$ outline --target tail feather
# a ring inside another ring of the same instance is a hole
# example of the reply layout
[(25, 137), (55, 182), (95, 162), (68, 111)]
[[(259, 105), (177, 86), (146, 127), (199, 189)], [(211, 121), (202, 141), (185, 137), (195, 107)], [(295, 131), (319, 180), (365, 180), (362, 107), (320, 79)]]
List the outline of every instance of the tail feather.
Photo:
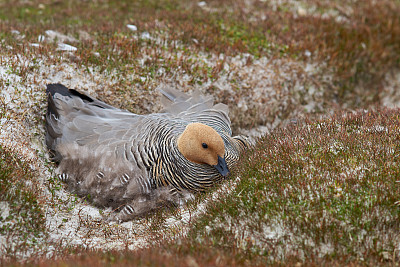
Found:
[(47, 106), (46, 121), (46, 136), (45, 138), (46, 144), (49, 149), (50, 155), (53, 161), (58, 162), (61, 160), (61, 156), (59, 152), (56, 151), (56, 140), (62, 135), (59, 123), (61, 119), (62, 115), (57, 107), (56, 101), (61, 97), (67, 99), (72, 98), (76, 95), (84, 100), (90, 102), (94, 102), (91, 98), (84, 95), (74, 90), (69, 89), (61, 84), (48, 84), (46, 89), (48, 108)]
[(48, 120), (53, 115), (58, 119), (60, 115), (55, 104), (54, 99), (54, 95), (57, 93), (64, 96), (71, 96), (71, 93), (70, 93), (68, 88), (60, 84), (48, 84), (46, 89), (46, 93), (48, 97), (48, 105), (47, 114)]
[(98, 100), (73, 89), (70, 89), (61, 84), (48, 84), (46, 90), (48, 106), (46, 116), (46, 144), (50, 151), (54, 161), (61, 161), (61, 154), (56, 150), (57, 140), (61, 138), (63, 134), (62, 130), (65, 123), (70, 122), (74, 117), (75, 108), (74, 103), (81, 103), (80, 112), (86, 114), (92, 115), (92, 110), (94, 107), (106, 110), (112, 109), (113, 110), (118, 110), (118, 109)]

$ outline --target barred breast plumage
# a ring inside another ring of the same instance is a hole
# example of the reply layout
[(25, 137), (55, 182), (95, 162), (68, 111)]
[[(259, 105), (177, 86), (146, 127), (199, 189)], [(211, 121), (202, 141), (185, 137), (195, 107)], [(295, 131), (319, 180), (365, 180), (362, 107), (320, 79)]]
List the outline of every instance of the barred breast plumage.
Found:
[(138, 115), (111, 106), (105, 103), (59, 84), (51, 84), (47, 86), (48, 102), (48, 110), (46, 116), (46, 143), (54, 160), (58, 163), (59, 177), (66, 183), (69, 190), (81, 196), (85, 196), (96, 205), (104, 207), (112, 207), (119, 211), (116, 219), (125, 221), (169, 203), (179, 203), (183, 197), (191, 193), (204, 191), (229, 174), (229, 170), (237, 161), (240, 154), (248, 145), (245, 137), (239, 136), (232, 137), (227, 106), (223, 104), (213, 105), (212, 97), (205, 97), (196, 92), (191, 97), (170, 88), (161, 90), (164, 108), (163, 112), (146, 115)]

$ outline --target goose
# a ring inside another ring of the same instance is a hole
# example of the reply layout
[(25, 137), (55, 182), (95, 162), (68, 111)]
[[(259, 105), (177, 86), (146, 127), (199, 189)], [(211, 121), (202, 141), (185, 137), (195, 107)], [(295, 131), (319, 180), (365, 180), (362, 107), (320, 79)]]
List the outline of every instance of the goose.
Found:
[(114, 219), (120, 221), (127, 221), (142, 216), (151, 211), (170, 204), (177, 205), (198, 192), (203, 192), (229, 176), (231, 168), (238, 162), (240, 154), (250, 146), (246, 136), (232, 136), (231, 124), (228, 114), (228, 107), (221, 103), (214, 105), (213, 98), (204, 96), (197, 91), (189, 95), (171, 88), (158, 89), (162, 95), (161, 102), (164, 108), (161, 112), (144, 115), (135, 114), (112, 106), (95, 98), (60, 84), (48, 84), (46, 89), (48, 106), (46, 116), (46, 132), (45, 141), (52, 160), (58, 165), (57, 172), (60, 179), (66, 184), (67, 190), (81, 197), (85, 197), (95, 206), (112, 208), (116, 211)]

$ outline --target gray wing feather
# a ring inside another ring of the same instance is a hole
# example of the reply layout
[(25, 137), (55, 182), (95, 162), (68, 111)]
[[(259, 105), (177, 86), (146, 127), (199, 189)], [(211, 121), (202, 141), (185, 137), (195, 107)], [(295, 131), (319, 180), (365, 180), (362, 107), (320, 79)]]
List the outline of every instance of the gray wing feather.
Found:
[(179, 91), (169, 87), (163, 88), (158, 88), (162, 95), (161, 102), (165, 109), (161, 112), (168, 113), (176, 115), (183, 112), (199, 112), (213, 107), (213, 98), (210, 96), (205, 96), (201, 95), (199, 90), (195, 90), (191, 96)]
[(158, 88), (162, 95), (161, 101), (164, 107), (165, 108), (161, 111), (171, 118), (185, 121), (189, 123), (196, 122), (201, 122), (214, 128), (218, 131), (229, 135), (233, 134), (230, 127), (231, 122), (228, 115), (229, 111), (228, 106), (221, 103), (214, 105), (212, 96), (203, 96), (199, 90), (195, 90), (191, 96), (176, 90), (170, 87), (165, 87), (161, 88)]
[[(218, 132), (231, 135), (230, 121), (228, 115), (228, 109), (226, 105), (222, 104), (213, 105), (213, 98), (210, 96), (202, 96), (198, 90), (190, 96), (171, 88), (158, 89), (163, 93), (162, 100), (165, 106), (163, 113), (153, 114), (145, 116), (131, 113), (127, 111), (115, 108), (107, 108), (103, 107), (102, 102), (92, 98), (93, 102), (89, 103), (84, 101), (78, 97), (69, 97), (58, 94), (53, 95), (54, 103), (60, 115), (58, 119), (48, 120), (54, 133), (55, 139), (50, 148), (56, 152), (58, 144), (78, 144), (81, 146), (86, 146), (100, 153), (108, 152), (112, 152), (123, 158), (127, 158), (126, 148), (133, 145), (133, 140), (143, 140), (146, 136), (151, 135), (152, 128), (149, 124), (149, 118), (156, 124), (163, 119), (168, 119), (176, 122), (180, 122), (183, 125), (194, 122), (200, 122), (215, 128)], [(151, 136), (149, 137), (147, 142), (151, 142)]]
[(127, 142), (132, 140), (140, 132), (138, 131), (143, 123), (143, 116), (134, 114), (127, 111), (114, 108), (108, 109), (82, 102), (84, 101), (77, 97), (70, 98), (57, 94), (54, 97), (54, 102), (60, 115), (59, 119), (55, 120), (48, 120), (51, 124), (51, 129), (57, 134), (57, 138), (51, 148), (55, 151), (58, 144), (72, 144), (76, 143), (82, 146), (87, 146), (93, 149), (114, 151), (118, 150), (117, 146), (122, 146)]

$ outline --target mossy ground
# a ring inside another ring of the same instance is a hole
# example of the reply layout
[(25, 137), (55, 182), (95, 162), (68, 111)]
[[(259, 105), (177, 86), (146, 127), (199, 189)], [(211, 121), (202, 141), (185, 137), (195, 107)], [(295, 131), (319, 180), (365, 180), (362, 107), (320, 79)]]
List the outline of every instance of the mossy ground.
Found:
[(19, 159), (15, 151), (11, 151), (0, 146), (0, 229), (1, 245), (7, 256), (16, 259), (23, 257), (25, 251), (42, 246), (38, 243), (46, 236), (44, 213), (41, 206), (41, 200), (38, 194), (39, 189), (35, 183), (35, 172), (30, 169), (29, 162), (24, 162)]
[[(399, 209), (395, 202), (399, 200), (399, 110), (377, 109), (388, 98), (394, 105), (400, 101), (400, 94), (394, 89), (388, 89), (388, 79), (400, 71), (400, 1), (328, 1), (322, 0), (300, 1), (166, 1), (1, 1), (0, 6), (0, 75), (0, 119), (5, 132), (8, 120), (30, 131), (26, 140), (37, 141), (34, 158), (40, 158), (50, 170), (41, 142), (45, 105), (44, 84), (56, 81), (79, 86), (105, 101), (137, 113), (155, 112), (159, 110), (155, 88), (161, 84), (174, 86), (183, 91), (196, 88), (229, 105), (234, 130), (265, 124), (271, 132), (257, 141), (256, 147), (244, 156), (236, 174), (240, 179), (230, 192), (210, 202), (205, 213), (190, 223), (188, 233), (184, 236), (159, 234), (168, 216), (181, 216), (174, 211), (151, 215), (147, 220), (154, 244), (151, 248), (125, 251), (101, 251), (83, 246), (57, 246), (56, 259), (48, 260), (31, 252), (28, 263), (42, 265), (192, 265), (296, 265), (396, 265), (399, 260)], [(48, 233), (44, 220), (44, 191), (49, 190), (57, 205), (75, 205), (57, 197), (61, 185), (50, 177), (44, 182), (36, 178), (43, 174), (32, 170), (28, 159), (20, 160), (21, 152), (2, 142), (0, 162), (2, 209), (9, 211), (1, 223), (1, 236), (17, 241), (5, 250), (14, 264), (27, 252), (49, 244), (44, 241)], [(102, 225), (98, 235), (125, 235), (119, 229)], [(60, 41), (78, 48), (73, 52), (59, 51)], [(53, 30), (66, 35), (53, 38), (46, 34), (45, 30)], [(369, 111), (337, 112), (344, 108), (352, 110), (364, 108)], [(80, 224), (86, 224), (95, 229), (99, 224), (83, 220)], [(136, 25), (137, 31), (128, 30), (127, 24)], [(96, 235), (88, 230), (88, 239)], [(306, 112), (309, 119), (301, 119)]]

